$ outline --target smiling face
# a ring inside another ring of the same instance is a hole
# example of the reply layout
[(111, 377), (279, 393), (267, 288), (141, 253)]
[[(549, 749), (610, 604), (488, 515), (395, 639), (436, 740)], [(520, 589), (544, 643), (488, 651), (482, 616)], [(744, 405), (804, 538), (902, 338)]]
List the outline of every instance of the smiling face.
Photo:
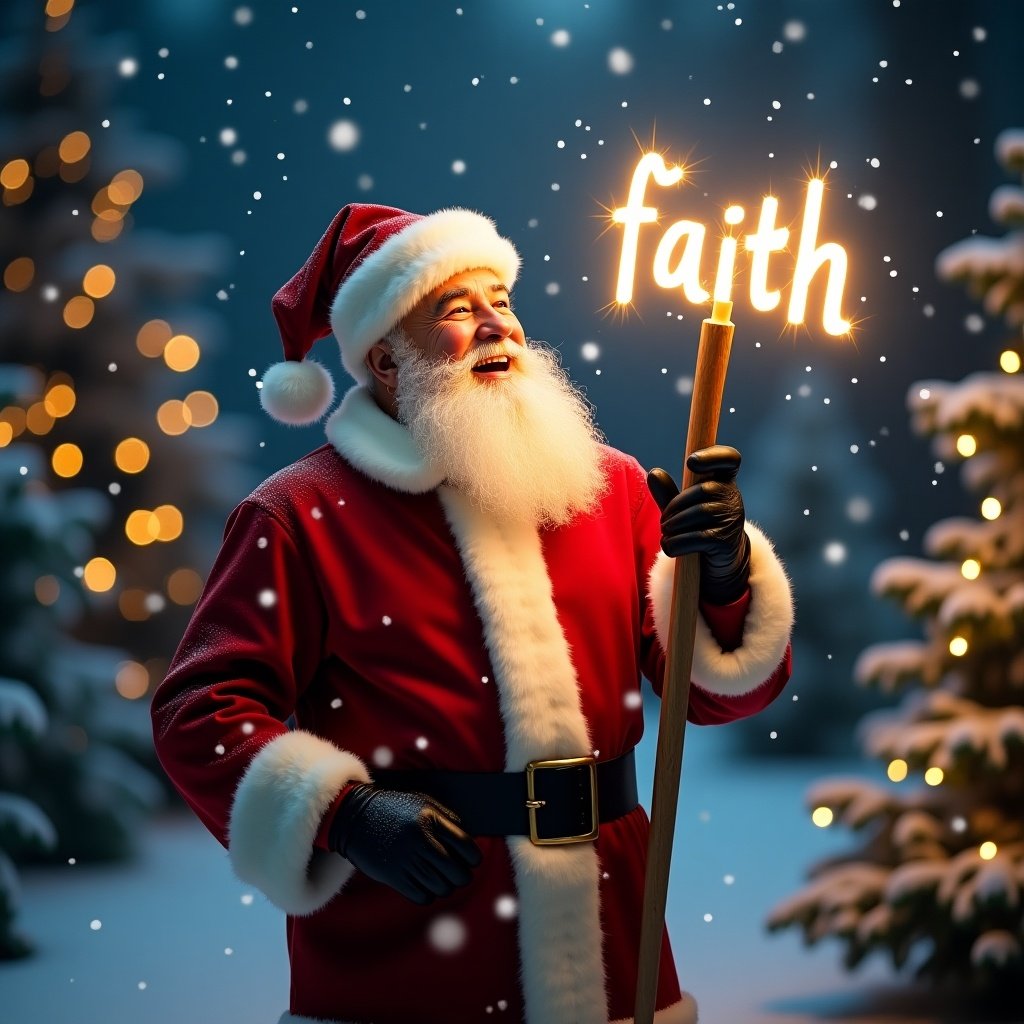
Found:
[(475, 351), (479, 352), (482, 361), (474, 361), (473, 373), (482, 380), (500, 377), (514, 367), (517, 348), (526, 345), (523, 329), (512, 310), (508, 288), (494, 272), (488, 269), (480, 268), (456, 274), (425, 296), (400, 324), (414, 348), (429, 359), (454, 361), (463, 359)]

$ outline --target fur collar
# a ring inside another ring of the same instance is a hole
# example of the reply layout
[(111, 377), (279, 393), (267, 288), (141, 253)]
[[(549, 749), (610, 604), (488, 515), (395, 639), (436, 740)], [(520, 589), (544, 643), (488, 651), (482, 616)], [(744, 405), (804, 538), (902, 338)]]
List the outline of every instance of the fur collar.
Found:
[(434, 490), (442, 481), (442, 475), (427, 463), (416, 447), (406, 427), (386, 414), (376, 403), (367, 387), (359, 385), (349, 390), (336, 411), (326, 420), (325, 431), (329, 443), (354, 466), (371, 478), (395, 490), (412, 494), (421, 494)]

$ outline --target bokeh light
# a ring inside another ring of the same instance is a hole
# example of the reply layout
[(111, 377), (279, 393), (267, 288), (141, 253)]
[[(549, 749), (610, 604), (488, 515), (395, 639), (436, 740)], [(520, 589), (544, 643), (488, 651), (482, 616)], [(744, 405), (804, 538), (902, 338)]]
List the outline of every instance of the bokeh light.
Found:
[(95, 592), (107, 592), (113, 587), (116, 580), (116, 571), (112, 562), (104, 557), (94, 557), (84, 566), (83, 579), (86, 587)]

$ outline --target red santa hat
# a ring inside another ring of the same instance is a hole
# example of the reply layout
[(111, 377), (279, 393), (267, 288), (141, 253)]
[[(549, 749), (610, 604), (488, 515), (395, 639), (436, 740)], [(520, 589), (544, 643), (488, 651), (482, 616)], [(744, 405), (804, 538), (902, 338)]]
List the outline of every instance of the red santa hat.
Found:
[(320, 419), (334, 401), (334, 384), (327, 369), (307, 357), (314, 343), (333, 331), (339, 343), (344, 367), (359, 384), (367, 384), (370, 376), (364, 360), (368, 350), (411, 311), (423, 297), (457, 273), (478, 268), (492, 269), (511, 289), (521, 261), (513, 244), (498, 234), (492, 220), (468, 209), (445, 209), (426, 216), (374, 204), (348, 204), (336, 216), (304, 265), (275, 295), (271, 304), (282, 338), (285, 361), (274, 364), (264, 374), (260, 396), (263, 409), (278, 422), (302, 426)]

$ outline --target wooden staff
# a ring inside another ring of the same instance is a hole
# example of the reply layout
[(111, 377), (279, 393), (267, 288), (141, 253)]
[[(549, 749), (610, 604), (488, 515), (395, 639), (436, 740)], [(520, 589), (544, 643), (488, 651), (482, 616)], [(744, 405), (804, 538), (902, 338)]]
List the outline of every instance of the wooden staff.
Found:
[[(641, 928), (634, 1024), (653, 1024), (655, 1009), (661, 947), (679, 788), (698, 605), (699, 554), (695, 553), (676, 558), (659, 726)], [(734, 329), (731, 319), (732, 302), (715, 300), (711, 317), (702, 321), (682, 474), (682, 489), (697, 481), (684, 464), (690, 453), (715, 443)]]

